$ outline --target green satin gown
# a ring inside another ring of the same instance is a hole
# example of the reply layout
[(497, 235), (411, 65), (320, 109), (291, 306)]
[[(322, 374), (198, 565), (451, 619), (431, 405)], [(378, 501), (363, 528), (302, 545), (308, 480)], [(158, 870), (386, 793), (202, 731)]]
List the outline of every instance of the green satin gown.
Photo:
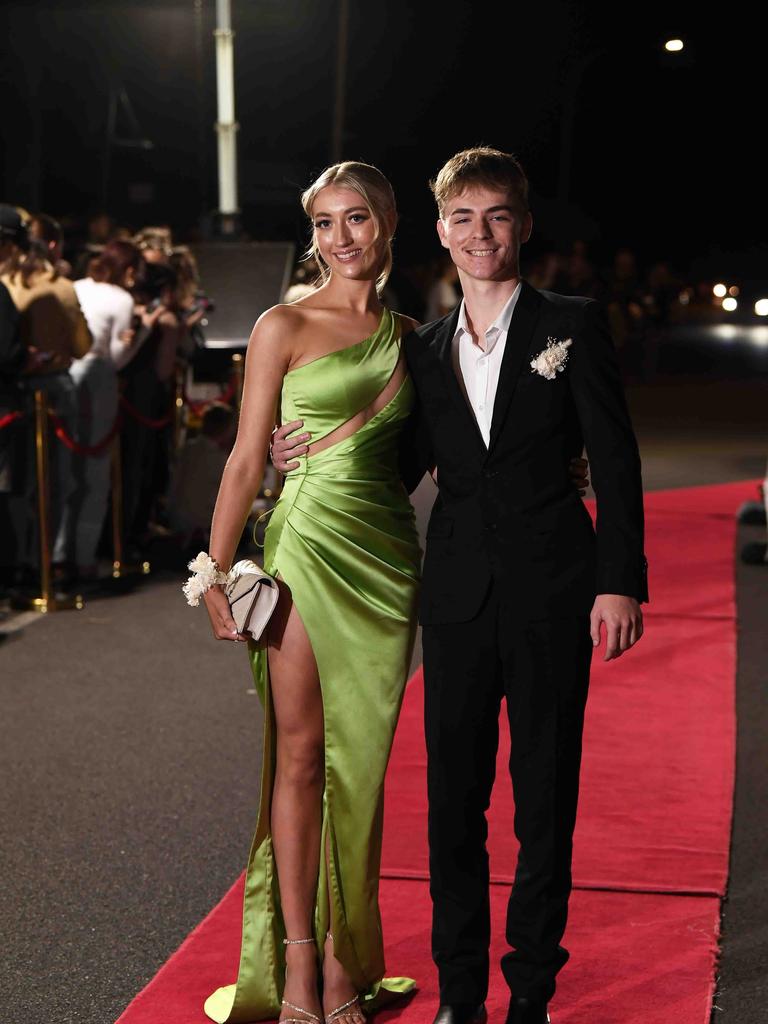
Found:
[[(413, 384), (407, 375), (394, 397), (353, 435), (301, 460), (301, 467), (289, 474), (265, 535), (265, 569), (288, 583), (317, 660), (324, 710), (325, 780), (321, 850), (329, 848), (328, 869), (321, 855), (314, 928), (320, 958), (326, 932), (332, 932), (334, 950), (360, 994), (364, 1008), (372, 1008), (415, 987), (409, 978), (386, 978), (378, 897), (382, 834), (384, 777), (412, 653), (420, 554), (412, 507), (398, 473), (398, 436), (414, 402)], [(240, 1024), (279, 1016), (285, 968), (280, 894), (270, 828), (276, 740), (266, 648), (252, 644), (250, 654), (254, 678), (265, 709), (264, 751), (259, 814), (246, 874), (241, 955), (237, 983), (216, 990), (205, 1003), (205, 1011), (214, 1022)], [(355, 345), (328, 354), (285, 374), (280, 410), (284, 422), (302, 418), (315, 443), (373, 404), (391, 379), (400, 358), (401, 324), (398, 316), (385, 309), (376, 332)]]

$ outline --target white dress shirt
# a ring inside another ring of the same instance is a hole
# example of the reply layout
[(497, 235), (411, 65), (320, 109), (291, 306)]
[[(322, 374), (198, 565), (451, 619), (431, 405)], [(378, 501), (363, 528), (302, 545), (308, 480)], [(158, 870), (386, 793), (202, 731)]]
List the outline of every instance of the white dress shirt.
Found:
[(475, 342), (467, 324), (465, 303), (462, 299), (457, 326), (452, 345), (453, 366), (486, 445), (489, 445), (492, 418), (501, 365), (505, 349), (509, 326), (521, 289), (521, 282), (515, 290), (479, 343)]

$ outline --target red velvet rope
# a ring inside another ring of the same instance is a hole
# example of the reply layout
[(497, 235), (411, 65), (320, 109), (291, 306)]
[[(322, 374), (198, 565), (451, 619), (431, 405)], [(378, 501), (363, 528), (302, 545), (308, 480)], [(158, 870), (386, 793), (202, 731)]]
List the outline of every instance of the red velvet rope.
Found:
[(21, 411), (14, 411), (0, 417), (0, 430), (1, 430), (9, 426), (14, 422), (24, 417), (25, 413)]
[(130, 416), (142, 425), (153, 430), (159, 430), (169, 425), (173, 418), (175, 409), (173, 409), (164, 417), (157, 419), (147, 418), (137, 409), (121, 394), (119, 400), (122, 407)]
[(69, 436), (62, 421), (49, 409), (49, 416), (53, 424), (56, 437), (71, 451), (77, 454), (87, 456), (99, 456), (107, 449), (118, 432), (122, 421), (119, 413), (112, 427), (107, 435), (95, 445), (82, 445)]
[[(100, 441), (93, 445), (84, 445), (77, 442), (68, 434), (62, 420), (51, 410), (47, 410), (56, 436), (69, 450), (84, 456), (97, 456), (103, 454), (119, 431), (122, 424), (122, 416), (118, 414), (108, 434)], [(157, 419), (147, 418), (121, 394), (119, 401), (122, 408), (138, 422), (149, 429), (159, 430), (169, 425), (173, 419), (175, 407), (164, 417)], [(201, 402), (193, 402), (184, 394), (184, 401), (192, 413), (199, 416), (209, 407), (216, 402), (228, 402), (235, 394), (235, 383), (230, 381), (224, 392), (217, 398)], [(13, 423), (25, 417), (25, 412), (16, 410), (0, 416), (0, 430), (7, 428)]]
[(221, 395), (215, 398), (199, 401), (192, 401), (184, 391), (183, 394), (183, 400), (185, 404), (195, 416), (201, 417), (206, 410), (216, 403), (222, 403), (226, 404), (235, 396), (235, 387), (234, 382), (230, 380), (226, 388)]

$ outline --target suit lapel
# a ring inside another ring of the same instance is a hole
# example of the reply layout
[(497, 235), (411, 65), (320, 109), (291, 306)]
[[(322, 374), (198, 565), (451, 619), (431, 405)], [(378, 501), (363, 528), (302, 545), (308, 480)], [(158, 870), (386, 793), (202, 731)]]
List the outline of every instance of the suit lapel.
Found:
[(485, 451), (485, 443), (471, 409), (463, 392), (453, 364), (453, 342), (458, 322), (461, 303), (455, 309), (447, 318), (443, 325), (437, 332), (433, 341), (437, 357), (441, 367), (446, 388), (455, 405), (476, 439)]
[(531, 346), (535, 328), (538, 320), (542, 299), (538, 292), (523, 280), (520, 294), (514, 309), (507, 336), (495, 399), (488, 450), (490, 454), (501, 431), (516, 385), (521, 373), (532, 357)]

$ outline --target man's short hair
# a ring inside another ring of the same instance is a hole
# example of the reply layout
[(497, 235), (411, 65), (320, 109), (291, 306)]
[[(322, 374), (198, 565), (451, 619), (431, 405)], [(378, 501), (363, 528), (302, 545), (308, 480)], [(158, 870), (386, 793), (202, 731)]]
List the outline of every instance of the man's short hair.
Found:
[(429, 184), (434, 195), (441, 217), (449, 201), (471, 187), (481, 187), (507, 191), (513, 194), (523, 212), (528, 212), (528, 181), (522, 166), (514, 155), (486, 146), (478, 146), (458, 152), (444, 164), (435, 178)]

